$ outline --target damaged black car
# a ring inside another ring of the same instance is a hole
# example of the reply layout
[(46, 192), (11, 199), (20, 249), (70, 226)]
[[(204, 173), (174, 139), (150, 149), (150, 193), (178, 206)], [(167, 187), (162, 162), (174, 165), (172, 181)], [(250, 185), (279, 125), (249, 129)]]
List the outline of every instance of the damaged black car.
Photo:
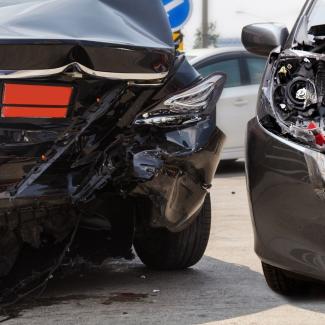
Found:
[(277, 292), (288, 295), (306, 292), (310, 287), (310, 280), (325, 280), (325, 155), (325, 0), (308, 0), (305, 5), (290, 35), (285, 27), (275, 24), (257, 24), (244, 27), (242, 39), (247, 50), (267, 56), (271, 52), (260, 91), (256, 117), (248, 124), (247, 149), (247, 178), (255, 236), (255, 249), (261, 259), (266, 280), (270, 287)]
[(109, 257), (132, 258), (132, 245), (143, 263), (155, 269), (182, 269), (195, 265), (203, 256), (209, 237), (211, 214), (209, 190), (219, 161), (224, 135), (216, 126), (215, 109), (225, 82), (224, 74), (215, 74), (203, 79), (175, 48), (167, 16), (160, 0), (138, 0), (135, 7), (131, 1), (111, 0), (0, 0), (0, 90), (1, 94), (0, 147), (0, 303), (18, 299), (47, 283), (59, 268), (81, 258), (99, 264)]

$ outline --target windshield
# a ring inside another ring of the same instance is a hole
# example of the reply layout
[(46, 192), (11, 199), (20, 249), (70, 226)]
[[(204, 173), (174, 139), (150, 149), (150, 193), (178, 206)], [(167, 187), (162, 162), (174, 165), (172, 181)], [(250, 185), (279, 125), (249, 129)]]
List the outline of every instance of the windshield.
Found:
[[(309, 15), (308, 22), (308, 30), (310, 31), (313, 27), (317, 26), (321, 26), (325, 26), (325, 0), (317, 0), (313, 6), (311, 11)], [(324, 33), (325, 31), (324, 27), (323, 28)]]
[(305, 50), (312, 50), (317, 52), (321, 49), (322, 51), (325, 50), (325, 46), (323, 45), (325, 41), (325, 0), (315, 0), (312, 5), (310, 9), (306, 15), (302, 17), (299, 28), (298, 28), (295, 39), (297, 44), (297, 48)]

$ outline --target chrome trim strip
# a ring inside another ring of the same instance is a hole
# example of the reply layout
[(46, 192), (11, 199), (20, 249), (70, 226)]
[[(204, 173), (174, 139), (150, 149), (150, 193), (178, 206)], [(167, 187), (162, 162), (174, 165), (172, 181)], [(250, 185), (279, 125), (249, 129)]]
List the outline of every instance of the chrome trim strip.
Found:
[(69, 68), (74, 68), (78, 71), (84, 72), (84, 73), (92, 76), (97, 77), (116, 80), (135, 80), (146, 81), (164, 79), (168, 74), (168, 72), (156, 73), (127, 73), (105, 72), (93, 70), (77, 62), (74, 62), (69, 64), (62, 67), (53, 69), (33, 70), (24, 70), (16, 71), (10, 70), (0, 71), (0, 79), (16, 79), (27, 78), (44, 77), (56, 75), (65, 72)]

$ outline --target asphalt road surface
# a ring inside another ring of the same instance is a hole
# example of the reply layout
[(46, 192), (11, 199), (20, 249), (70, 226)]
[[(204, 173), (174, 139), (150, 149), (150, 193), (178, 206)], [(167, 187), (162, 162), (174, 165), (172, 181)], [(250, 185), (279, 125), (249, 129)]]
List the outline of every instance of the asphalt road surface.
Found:
[(154, 272), (147, 269), (137, 260), (129, 262), (119, 261), (108, 263), (101, 267), (88, 269), (80, 273), (73, 273), (64, 279), (53, 279), (40, 305), (29, 306), (15, 318), (8, 321), (4, 324), (40, 325), (55, 324), (74, 325), (85, 324), (89, 325), (124, 324), (168, 324), (187, 325), (210, 324), (234, 324), (238, 325), (253, 324), (275, 324), (302, 325), (325, 324), (325, 287), (316, 286), (308, 297), (303, 297), (292, 300), (286, 299), (270, 291), (266, 285), (262, 275), (260, 263), (253, 251), (253, 237), (246, 193), (243, 162), (229, 165), (223, 164), (215, 180), (212, 192), (213, 206), (213, 224), (210, 242), (205, 256), (199, 264), (190, 270), (179, 272)]

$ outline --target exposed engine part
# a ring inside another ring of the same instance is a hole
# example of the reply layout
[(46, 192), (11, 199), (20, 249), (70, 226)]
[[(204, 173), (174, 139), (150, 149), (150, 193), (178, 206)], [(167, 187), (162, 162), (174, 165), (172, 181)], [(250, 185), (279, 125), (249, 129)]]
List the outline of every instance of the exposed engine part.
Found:
[(298, 55), (295, 57), (291, 51), (290, 55), (283, 55), (274, 69), (274, 74), (272, 92), (273, 109), (276, 119), (281, 127), (283, 132), (289, 134), (302, 142), (315, 147), (320, 150), (325, 150), (325, 130), (324, 126), (325, 108), (324, 102), (325, 90), (325, 61), (320, 57), (305, 55), (307, 56)]

